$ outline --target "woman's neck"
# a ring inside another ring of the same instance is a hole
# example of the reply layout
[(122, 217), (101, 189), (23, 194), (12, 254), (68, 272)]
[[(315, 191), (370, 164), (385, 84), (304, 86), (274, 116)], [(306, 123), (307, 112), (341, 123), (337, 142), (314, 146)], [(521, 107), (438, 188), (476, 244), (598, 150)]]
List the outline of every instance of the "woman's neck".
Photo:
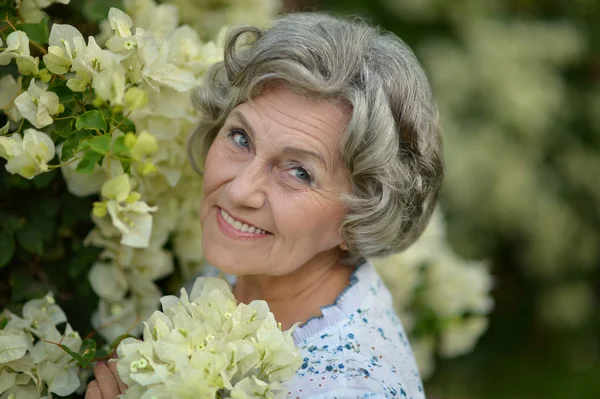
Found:
[(266, 300), (277, 321), (282, 323), (283, 328), (287, 329), (297, 322), (304, 323), (312, 317), (322, 316), (320, 308), (332, 304), (348, 285), (350, 277), (353, 271), (353, 267), (344, 265), (336, 261), (331, 262), (313, 262), (305, 265), (292, 273), (283, 276), (245, 275), (238, 276), (234, 293), (239, 302), (248, 303), (254, 300)]

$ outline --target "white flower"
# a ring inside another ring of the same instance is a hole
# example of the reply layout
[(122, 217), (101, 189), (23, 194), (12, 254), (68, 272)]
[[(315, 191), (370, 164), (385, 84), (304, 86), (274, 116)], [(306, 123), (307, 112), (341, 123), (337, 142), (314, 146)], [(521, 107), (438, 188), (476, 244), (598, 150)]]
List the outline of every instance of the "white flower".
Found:
[[(108, 50), (104, 50), (99, 47), (94, 38), (90, 36), (88, 39), (88, 45), (77, 53), (71, 66), (71, 71), (76, 73), (76, 77), (68, 79), (67, 86), (72, 90), (78, 92), (85, 91), (87, 87), (91, 84), (94, 78), (100, 73), (110, 68), (117, 68), (118, 64), (118, 58)], [(112, 73), (108, 73), (109, 77), (113, 78)], [(120, 95), (116, 92), (115, 96)], [(124, 82), (121, 84), (124, 86)]]
[(50, 72), (61, 75), (70, 71), (73, 59), (85, 51), (85, 42), (83, 36), (75, 27), (64, 24), (53, 24), (50, 32), (48, 52), (43, 58), (47, 68)]
[(124, 5), (125, 9), (132, 17), (134, 25), (152, 33), (158, 40), (162, 40), (172, 33), (179, 24), (179, 11), (176, 6), (169, 4), (158, 4), (153, 0), (125, 0)]
[(0, 137), (0, 157), (7, 159), (8, 161), (5, 167), (7, 171), (14, 174), (16, 173), (26, 178), (30, 179), (39, 174), (48, 170), (47, 163), (55, 156), (55, 149), (54, 144), (48, 135), (34, 129), (26, 129), (22, 138), (20, 134), (16, 133), (9, 137)]
[(433, 374), (435, 367), (434, 353), (435, 347), (435, 340), (433, 336), (426, 336), (422, 337), (411, 339), (411, 345), (414, 356), (419, 369), (420, 374), (423, 379), (427, 379)]
[(448, 327), (444, 329), (441, 335), (441, 340), (439, 350), (441, 356), (449, 358), (454, 357), (471, 352), (480, 337), (486, 331), (488, 324), (488, 320), (484, 317), (470, 317), (465, 320), (453, 320)]
[(8, 65), (12, 59), (24, 55), (30, 55), (29, 44), (29, 40), (25, 32), (17, 30), (9, 34), (6, 42), (7, 48), (0, 53), (0, 65)]
[(14, 102), (16, 98), (21, 92), (21, 79), (20, 75), (16, 80), (12, 75), (8, 74), (0, 77), (0, 109), (14, 122), (20, 121), (22, 117)]
[(40, 10), (43, 8), (46, 8), (54, 3), (69, 4), (70, 0), (16, 0), (16, 7), (19, 11), (19, 15), (25, 22), (30, 23), (37, 23), (41, 21), (46, 14)]
[(453, 255), (449, 255), (444, 259), (433, 263), (428, 266), (426, 274), (426, 283), (427, 288), (426, 301), (436, 314), (443, 317), (449, 317), (458, 316), (468, 311), (476, 313), (485, 314), (489, 312), (493, 306), (493, 300), (489, 294), (493, 284), (492, 278), (488, 271), (487, 267), (479, 262), (466, 263)]
[(97, 96), (102, 99), (109, 102), (112, 106), (117, 105), (122, 105), (124, 99), (126, 83), (126, 72), (115, 57), (110, 65), (105, 66), (103, 70), (97, 73), (93, 79), (93, 83), (92, 86)]
[(123, 174), (110, 179), (103, 184), (101, 191), (102, 196), (106, 200), (101, 204), (99, 209), (105, 209), (110, 216), (113, 224), (123, 235), (120, 243), (133, 247), (140, 248), (148, 246), (152, 228), (152, 215), (149, 213), (156, 211), (158, 207), (150, 207), (146, 203), (139, 201), (140, 196), (137, 192), (132, 192), (128, 174)]
[(7, 47), (0, 55), (0, 65), (8, 65), (13, 58), (15, 58), (17, 63), (19, 74), (26, 75), (36, 74), (40, 73), (38, 67), (39, 61), (38, 57), (35, 58), (30, 55), (29, 44), (29, 40), (25, 32), (21, 31), (13, 31), (7, 38)]
[(222, 60), (223, 56), (223, 48), (212, 41), (204, 44), (200, 40), (197, 32), (187, 25), (184, 25), (177, 28), (168, 38), (169, 44), (169, 61), (182, 68), (190, 70), (196, 75), (205, 72), (210, 65)]
[(259, 397), (272, 397), (283, 387), (278, 383), (292, 376), (301, 363), (298, 350), (293, 343), (290, 330), (282, 333), (264, 301), (256, 301), (248, 305), (238, 305), (227, 283), (217, 278), (199, 278), (195, 283), (189, 296), (182, 289), (180, 297), (168, 296), (161, 299), (163, 312), (156, 311), (145, 323), (143, 341), (127, 338), (117, 348), (118, 357), (117, 366), (120, 377), (130, 386), (125, 397), (215, 397), (218, 390), (222, 390), (225, 397), (256, 397), (243, 395), (264, 395)]
[(127, 291), (128, 286), (125, 274), (121, 268), (114, 264), (102, 262), (96, 262), (92, 267), (88, 276), (91, 287), (98, 296), (107, 300), (116, 302), (124, 298)]
[(75, 352), (79, 351), (82, 341), (78, 333), (73, 330), (67, 322), (64, 333), (59, 332), (56, 325), (66, 322), (65, 314), (54, 302), (52, 294), (48, 294), (44, 297), (26, 302), (23, 308), (23, 318), (4, 310), (0, 316), (6, 323), (0, 331), (0, 394), (2, 398), (43, 398), (50, 399), (53, 393), (62, 396), (70, 395), (79, 387), (78, 366), (71, 356), (58, 346), (59, 342)]
[(49, 125), (53, 123), (52, 116), (58, 114), (60, 105), (59, 98), (55, 93), (47, 91), (48, 85), (42, 82), (36, 83), (35, 79), (32, 79), (29, 86), (28, 90), (19, 95), (15, 100), (15, 104), (22, 115), (38, 129)]
[(131, 29), (133, 25), (133, 22), (130, 16), (129, 16), (119, 9), (114, 7), (111, 7), (108, 15), (108, 19), (110, 26), (114, 31), (115, 36), (122, 38), (132, 36)]

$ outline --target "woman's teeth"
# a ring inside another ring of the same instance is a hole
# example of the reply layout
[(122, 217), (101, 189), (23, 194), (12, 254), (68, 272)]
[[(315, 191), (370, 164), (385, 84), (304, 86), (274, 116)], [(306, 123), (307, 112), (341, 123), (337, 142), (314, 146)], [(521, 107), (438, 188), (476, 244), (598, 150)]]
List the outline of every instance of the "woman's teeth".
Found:
[(227, 212), (222, 209), (220, 209), (221, 214), (224, 220), (233, 227), (238, 230), (244, 232), (252, 233), (257, 234), (269, 234), (265, 231), (250, 225), (237, 221), (230, 216)]

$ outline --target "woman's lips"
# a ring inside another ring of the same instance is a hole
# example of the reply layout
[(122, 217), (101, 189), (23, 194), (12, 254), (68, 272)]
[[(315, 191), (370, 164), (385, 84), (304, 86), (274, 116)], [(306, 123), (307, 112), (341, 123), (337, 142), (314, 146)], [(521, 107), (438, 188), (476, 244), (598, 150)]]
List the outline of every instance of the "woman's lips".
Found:
[(223, 233), (232, 238), (239, 239), (256, 239), (267, 238), (273, 234), (267, 233), (255, 233), (243, 232), (235, 228), (228, 223), (223, 217), (220, 212), (220, 208), (217, 208), (216, 217), (218, 226)]

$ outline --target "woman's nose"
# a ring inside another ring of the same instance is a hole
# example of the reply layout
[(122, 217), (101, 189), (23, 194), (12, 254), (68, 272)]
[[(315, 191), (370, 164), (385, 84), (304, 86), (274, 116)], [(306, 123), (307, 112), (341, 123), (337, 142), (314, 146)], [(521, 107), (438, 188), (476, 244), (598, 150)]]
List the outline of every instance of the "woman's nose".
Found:
[(264, 170), (264, 163), (261, 159), (256, 157), (249, 163), (243, 165), (239, 170), (237, 175), (228, 185), (227, 191), (231, 204), (235, 206), (252, 208), (257, 209), (261, 208), (265, 204), (266, 198), (264, 188), (266, 181), (266, 174)]

